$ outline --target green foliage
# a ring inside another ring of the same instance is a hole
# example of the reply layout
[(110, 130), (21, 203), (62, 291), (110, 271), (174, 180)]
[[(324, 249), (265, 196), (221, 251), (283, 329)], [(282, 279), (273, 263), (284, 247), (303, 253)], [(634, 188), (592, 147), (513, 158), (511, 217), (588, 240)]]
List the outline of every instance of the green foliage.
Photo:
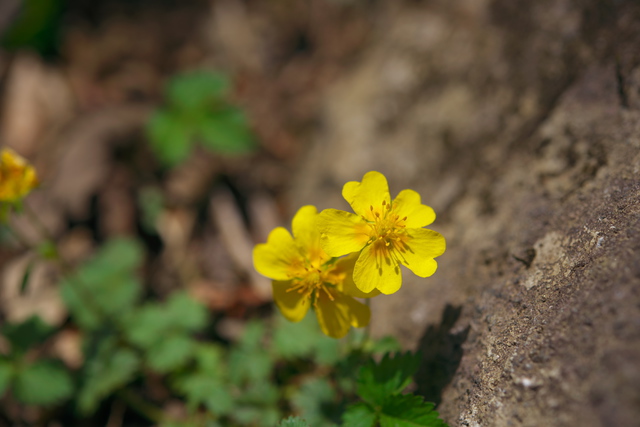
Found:
[(311, 378), (308, 380), (304, 381), (298, 390), (292, 397), (292, 404), (298, 413), (303, 413), (306, 419), (311, 425), (320, 427), (334, 425), (328, 417), (335, 414), (330, 409), (335, 406), (335, 402), (337, 395), (335, 388), (326, 378)]
[(357, 381), (357, 395), (365, 401), (350, 406), (342, 416), (344, 426), (367, 427), (373, 427), (379, 425), (383, 427), (446, 427), (445, 423), (441, 420), (432, 403), (424, 402), (423, 397), (410, 394), (401, 394), (406, 387), (417, 370), (420, 360), (418, 356), (410, 353), (399, 353), (393, 356), (387, 353), (378, 364), (371, 360), (359, 370)]
[(21, 367), (15, 374), (13, 385), (13, 394), (21, 402), (31, 405), (39, 405), (46, 406), (58, 403), (70, 397), (73, 392), (73, 384), (70, 376), (65, 367), (55, 361), (49, 360), (41, 360), (34, 363)]
[(152, 149), (165, 166), (174, 166), (186, 159), (197, 141), (210, 151), (224, 154), (236, 154), (248, 152), (254, 148), (254, 139), (242, 110), (230, 104), (226, 98), (230, 84), (225, 75), (203, 71), (196, 71), (177, 76), (168, 83), (166, 89), (166, 106), (156, 111), (151, 117), (147, 125), (147, 133)]
[(290, 416), (292, 417), (290, 417), (281, 421), (281, 423), (277, 426), (282, 427), (309, 427), (309, 425), (303, 418)]
[(96, 409), (100, 401), (127, 384), (137, 376), (141, 365), (140, 357), (131, 349), (123, 348), (113, 336), (99, 342), (95, 352), (90, 350), (86, 352), (87, 360), (84, 367), (83, 381), (78, 399), (78, 407), (81, 413), (90, 414)]
[(440, 427), (446, 427), (446, 424), (438, 418), (438, 414), (434, 409), (434, 404), (424, 401), (422, 397), (409, 394), (397, 395), (391, 396), (383, 403), (380, 413), (380, 423), (381, 427), (412, 427), (417, 426)]
[(0, 359), (0, 397), (2, 396), (9, 386), (11, 380), (13, 376), (13, 367), (11, 363), (7, 360)]
[(27, 48), (33, 49), (44, 55), (55, 53), (63, 5), (61, 0), (23, 0), (16, 18), (12, 24), (0, 38), (0, 46), (7, 49), (12, 50)]
[(412, 376), (417, 370), (420, 360), (418, 356), (408, 352), (403, 354), (399, 353), (394, 356), (386, 354), (378, 364), (371, 360), (359, 370), (357, 392), (359, 396), (372, 405), (382, 405), (388, 397), (399, 393), (412, 381)]
[(61, 289), (62, 297), (78, 325), (87, 330), (96, 330), (109, 323), (110, 319), (120, 318), (123, 313), (128, 313), (135, 305), (141, 293), (142, 288), (135, 274), (142, 259), (142, 251), (137, 242), (127, 239), (118, 239), (109, 242), (91, 259), (79, 268), (77, 272), (64, 281)]
[(7, 324), (0, 328), (0, 334), (6, 337), (11, 345), (12, 354), (19, 355), (25, 353), (34, 346), (41, 344), (55, 332), (55, 328), (45, 323), (37, 316), (32, 316), (23, 322), (18, 324)]

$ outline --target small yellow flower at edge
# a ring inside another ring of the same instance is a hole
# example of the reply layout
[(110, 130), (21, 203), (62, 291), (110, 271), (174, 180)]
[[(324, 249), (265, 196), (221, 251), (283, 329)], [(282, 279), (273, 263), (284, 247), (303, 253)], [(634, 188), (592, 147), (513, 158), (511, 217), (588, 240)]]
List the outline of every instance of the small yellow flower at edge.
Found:
[(0, 152), (0, 202), (14, 203), (25, 197), (30, 191), (38, 185), (37, 175), (34, 168), (23, 158), (12, 150), (4, 147)]
[(353, 276), (356, 285), (363, 293), (377, 289), (385, 294), (391, 294), (400, 289), (402, 282), (400, 265), (404, 265), (421, 277), (431, 276), (436, 270), (437, 264), (434, 258), (444, 253), (446, 246), (444, 237), (437, 232), (422, 228), (435, 221), (435, 213), (431, 207), (421, 204), (420, 194), (412, 190), (402, 190), (392, 202), (386, 178), (379, 172), (371, 171), (364, 175), (362, 182), (353, 181), (345, 184), (342, 193), (356, 214), (334, 209), (328, 209), (321, 212), (318, 221), (321, 233), (321, 244), (329, 256), (340, 256), (354, 252), (358, 254)]
[(352, 280), (352, 273), (356, 259), (354, 256), (337, 259), (329, 257), (321, 247), (317, 221), (318, 217), (317, 209), (313, 206), (303, 206), (295, 215), (292, 222), (293, 237), (286, 229), (279, 227), (271, 232), (266, 243), (256, 245), (253, 254), (254, 266), (259, 273), (272, 279), (274, 301), (287, 320), (295, 322), (302, 320), (308, 312), (309, 308), (313, 306), (321, 328), (326, 335), (336, 338), (344, 337), (351, 327), (365, 327), (370, 321), (370, 308), (353, 297), (366, 298), (378, 295), (377, 291), (366, 294), (358, 290)]

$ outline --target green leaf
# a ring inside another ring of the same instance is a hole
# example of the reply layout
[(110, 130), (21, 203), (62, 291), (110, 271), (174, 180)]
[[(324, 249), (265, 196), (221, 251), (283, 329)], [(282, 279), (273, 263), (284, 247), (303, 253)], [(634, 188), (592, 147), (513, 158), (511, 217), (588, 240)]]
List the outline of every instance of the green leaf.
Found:
[(370, 352), (375, 354), (384, 353), (397, 352), (401, 351), (402, 347), (395, 337), (391, 336), (386, 336), (377, 340), (373, 340), (371, 343)]
[(169, 325), (162, 306), (156, 303), (148, 303), (131, 313), (126, 320), (126, 324), (129, 325), (124, 331), (127, 337), (131, 342), (144, 349), (149, 348), (162, 339)]
[(135, 270), (140, 264), (142, 257), (142, 250), (136, 241), (128, 239), (114, 239), (103, 246), (101, 250), (92, 258), (80, 267), (77, 272), (63, 282), (61, 292), (63, 299), (69, 308), (75, 320), (83, 329), (94, 330), (104, 326), (105, 316), (114, 320), (122, 320), (134, 306), (140, 296), (142, 288), (135, 274)]
[(233, 349), (230, 354), (229, 359), (229, 378), (232, 383), (238, 385), (248, 382), (252, 382), (264, 380), (271, 374), (273, 363), (272, 359), (266, 351), (251, 351), (240, 349)]
[(188, 111), (199, 110), (205, 107), (215, 99), (223, 97), (228, 90), (230, 85), (229, 80), (224, 74), (203, 71), (194, 71), (182, 74), (175, 77), (168, 82), (166, 94), (168, 101), (172, 107), (178, 110), (186, 110)]
[(187, 363), (192, 358), (195, 348), (194, 341), (189, 337), (185, 335), (173, 335), (161, 340), (151, 347), (147, 353), (147, 357), (150, 367), (160, 373), (167, 373), (180, 367)]
[(351, 427), (375, 427), (378, 417), (374, 410), (368, 405), (366, 403), (360, 402), (348, 407), (342, 418), (344, 426)]
[(41, 344), (55, 332), (55, 328), (41, 320), (40, 316), (34, 315), (21, 323), (15, 324), (6, 324), (0, 329), (0, 333), (5, 336), (10, 343), (14, 354), (23, 354), (34, 346)]
[(335, 409), (335, 405), (336, 393), (330, 382), (324, 378), (313, 378), (304, 382), (296, 394), (294, 394), (291, 400), (293, 406), (308, 422), (314, 426), (323, 426), (334, 425), (328, 420), (335, 415), (331, 409)]
[(199, 405), (204, 404), (215, 416), (223, 416), (230, 413), (233, 409), (235, 403), (229, 389), (225, 388), (224, 384), (215, 378), (197, 373), (182, 378), (176, 382), (176, 387), (180, 392), (186, 396), (188, 405), (191, 411), (194, 411)]
[(260, 406), (275, 406), (280, 398), (280, 391), (273, 383), (266, 379), (264, 380), (256, 381), (250, 384), (245, 388), (243, 390), (241, 395), (238, 399), (238, 401), (244, 404), (248, 403)]
[(417, 355), (407, 352), (406, 354), (398, 353), (393, 356), (386, 354), (378, 365), (372, 359), (365, 365), (360, 370), (357, 381), (357, 393), (361, 398), (375, 406), (383, 404), (387, 397), (400, 393), (410, 382), (419, 365), (420, 359)]
[(169, 319), (171, 325), (179, 330), (194, 332), (199, 331), (207, 325), (208, 317), (208, 312), (205, 306), (191, 297), (185, 292), (174, 292), (166, 303), (166, 315)]
[(423, 401), (423, 397), (410, 394), (404, 395), (396, 395), (388, 398), (382, 406), (380, 417), (380, 423), (381, 427), (416, 427), (420, 426), (427, 427), (447, 427), (446, 423), (439, 418), (439, 414), (434, 409), (434, 404)]
[(129, 382), (134, 378), (140, 367), (140, 361), (138, 357), (132, 350), (118, 347), (116, 340), (103, 340), (96, 354), (86, 361), (83, 377), (85, 381), (80, 391), (78, 401), (79, 410), (86, 415), (93, 413), (101, 400)]
[(25, 0), (21, 2), (20, 10), (14, 20), (10, 19), (6, 22), (11, 24), (1, 36), (0, 45), (9, 50), (13, 50), (26, 48), (35, 50), (44, 55), (49, 55), (54, 53), (57, 49), (58, 36), (64, 5), (61, 0)]
[(18, 400), (24, 403), (32, 405), (50, 405), (59, 403), (70, 397), (73, 392), (73, 384), (69, 374), (62, 365), (53, 361), (43, 360), (27, 366), (18, 371), (15, 378), (13, 386), (13, 393)]
[(164, 166), (172, 167), (186, 160), (192, 148), (192, 131), (182, 119), (179, 114), (163, 109), (155, 112), (151, 117), (147, 123), (146, 132), (151, 147), (155, 154)]
[(290, 416), (290, 417), (280, 422), (279, 427), (309, 427), (309, 425), (303, 418)]
[(265, 327), (263, 324), (257, 321), (251, 321), (247, 323), (238, 343), (238, 348), (248, 351), (254, 351), (262, 349), (262, 344), (264, 340), (266, 332)]
[(273, 346), (276, 353), (283, 358), (288, 359), (307, 356), (313, 354), (319, 340), (323, 336), (313, 316), (307, 316), (299, 322), (291, 322), (287, 320), (282, 316), (278, 315), (275, 321), (275, 327), (273, 335)]
[(226, 108), (204, 115), (198, 124), (198, 129), (204, 146), (214, 152), (225, 154), (234, 154), (247, 153), (255, 148), (255, 141), (244, 114), (240, 109), (233, 107), (226, 107)]
[(223, 357), (223, 350), (219, 347), (213, 344), (205, 343), (198, 343), (195, 352), (195, 356), (199, 372), (208, 376), (212, 376), (216, 378), (222, 378), (225, 369)]
[(148, 349), (165, 339), (168, 334), (182, 334), (199, 331), (206, 326), (208, 319), (208, 312), (204, 306), (183, 292), (175, 292), (166, 303), (149, 303), (130, 313), (123, 323), (127, 326), (125, 333), (130, 341), (144, 349)]
[(7, 360), (0, 359), (0, 398), (2, 396), (10, 384), (11, 380), (14, 375), (14, 369), (12, 364)]

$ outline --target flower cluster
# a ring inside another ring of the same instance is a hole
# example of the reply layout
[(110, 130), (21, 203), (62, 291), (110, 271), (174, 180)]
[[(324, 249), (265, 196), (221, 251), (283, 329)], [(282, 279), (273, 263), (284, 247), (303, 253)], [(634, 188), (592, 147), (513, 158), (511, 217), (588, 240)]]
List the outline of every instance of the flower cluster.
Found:
[(305, 206), (295, 215), (292, 223), (293, 237), (286, 229), (279, 227), (272, 231), (266, 244), (258, 244), (254, 250), (254, 264), (258, 272), (272, 279), (275, 303), (288, 320), (300, 321), (312, 305), (324, 334), (337, 338), (345, 336), (350, 327), (363, 327), (369, 323), (370, 309), (354, 298), (368, 298), (381, 294), (392, 294), (400, 289), (402, 281), (400, 265), (404, 265), (419, 277), (428, 277), (436, 271), (437, 264), (434, 258), (445, 253), (445, 238), (437, 232), (423, 228), (436, 220), (433, 209), (421, 203), (420, 195), (412, 190), (403, 190), (391, 201), (386, 177), (378, 172), (373, 171), (366, 173), (361, 182), (349, 182), (344, 185), (342, 194), (355, 213), (351, 213), (334, 209), (327, 209), (318, 214), (314, 206)]
[(19, 202), (23, 198), (33, 189), (38, 185), (37, 175), (34, 168), (23, 158), (12, 150), (7, 148), (0, 149), (0, 202), (13, 203)]

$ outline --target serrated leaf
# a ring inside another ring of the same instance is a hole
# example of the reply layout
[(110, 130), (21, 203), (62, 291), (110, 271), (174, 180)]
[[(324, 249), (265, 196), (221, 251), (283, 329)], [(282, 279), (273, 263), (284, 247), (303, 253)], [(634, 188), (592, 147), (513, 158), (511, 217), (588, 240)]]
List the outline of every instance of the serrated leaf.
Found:
[(225, 75), (206, 71), (193, 71), (176, 76), (170, 80), (167, 86), (167, 99), (172, 108), (179, 110), (193, 111), (201, 109), (214, 100), (223, 97), (228, 90), (230, 85), (229, 80)]
[(55, 328), (41, 320), (39, 316), (35, 315), (22, 322), (17, 324), (10, 323), (5, 325), (0, 329), (0, 333), (6, 337), (11, 344), (13, 354), (21, 354), (27, 351), (34, 346), (41, 344), (55, 332)]
[(13, 378), (14, 372), (13, 366), (8, 360), (4, 360), (0, 359), (0, 398), (9, 386), (12, 378)]
[(361, 402), (348, 407), (342, 417), (343, 426), (350, 427), (375, 427), (378, 417), (374, 410), (367, 404)]
[(254, 138), (243, 112), (237, 108), (229, 106), (223, 109), (203, 115), (201, 119), (198, 123), (198, 132), (202, 139), (202, 144), (207, 148), (214, 152), (225, 154), (232, 154), (247, 153), (255, 148), (255, 143)]
[(43, 405), (45, 406), (59, 403), (70, 397), (73, 391), (73, 385), (70, 375), (61, 364), (52, 361), (42, 360), (26, 366), (19, 370), (16, 375), (13, 385), (13, 394), (20, 401), (26, 404), (35, 405)]
[(420, 359), (417, 355), (407, 352), (406, 354), (398, 353), (393, 356), (387, 353), (377, 365), (372, 359), (360, 369), (357, 380), (357, 393), (364, 400), (375, 406), (383, 404), (387, 397), (400, 393), (410, 382), (418, 367)]
[(290, 417), (280, 422), (279, 427), (309, 427), (309, 425), (306, 421), (306, 420), (300, 417), (296, 417), (290, 416)]
[(150, 367), (160, 373), (167, 373), (182, 366), (192, 358), (195, 348), (194, 342), (190, 337), (183, 335), (173, 335), (161, 340), (151, 347), (147, 353), (147, 358)]
[(176, 388), (186, 396), (188, 405), (191, 411), (196, 410), (199, 405), (204, 404), (208, 410), (217, 416), (223, 416), (229, 413), (233, 410), (235, 402), (229, 390), (225, 388), (223, 383), (214, 378), (208, 377), (199, 373), (196, 373), (180, 379), (176, 384)]
[(179, 115), (169, 110), (162, 109), (155, 112), (151, 117), (147, 123), (146, 132), (151, 147), (155, 154), (164, 166), (172, 167), (186, 160), (190, 153), (192, 148), (192, 130)]
[(125, 385), (134, 378), (140, 367), (140, 361), (137, 355), (131, 350), (124, 348), (118, 348), (115, 341), (110, 340), (102, 342), (97, 354), (90, 359), (85, 364), (85, 371), (83, 377), (85, 381), (80, 391), (78, 401), (79, 410), (84, 414), (87, 415), (95, 411), (100, 401), (119, 388)]
[(410, 394), (404, 395), (397, 395), (389, 397), (382, 406), (380, 414), (380, 427), (447, 427), (446, 423), (439, 418), (439, 414), (434, 409), (434, 404), (429, 402), (424, 402), (423, 397)]
[(336, 393), (330, 382), (323, 378), (312, 378), (302, 384), (300, 388), (293, 396), (291, 400), (293, 406), (308, 422), (314, 426), (329, 426), (334, 424), (329, 421), (334, 415), (335, 403)]

